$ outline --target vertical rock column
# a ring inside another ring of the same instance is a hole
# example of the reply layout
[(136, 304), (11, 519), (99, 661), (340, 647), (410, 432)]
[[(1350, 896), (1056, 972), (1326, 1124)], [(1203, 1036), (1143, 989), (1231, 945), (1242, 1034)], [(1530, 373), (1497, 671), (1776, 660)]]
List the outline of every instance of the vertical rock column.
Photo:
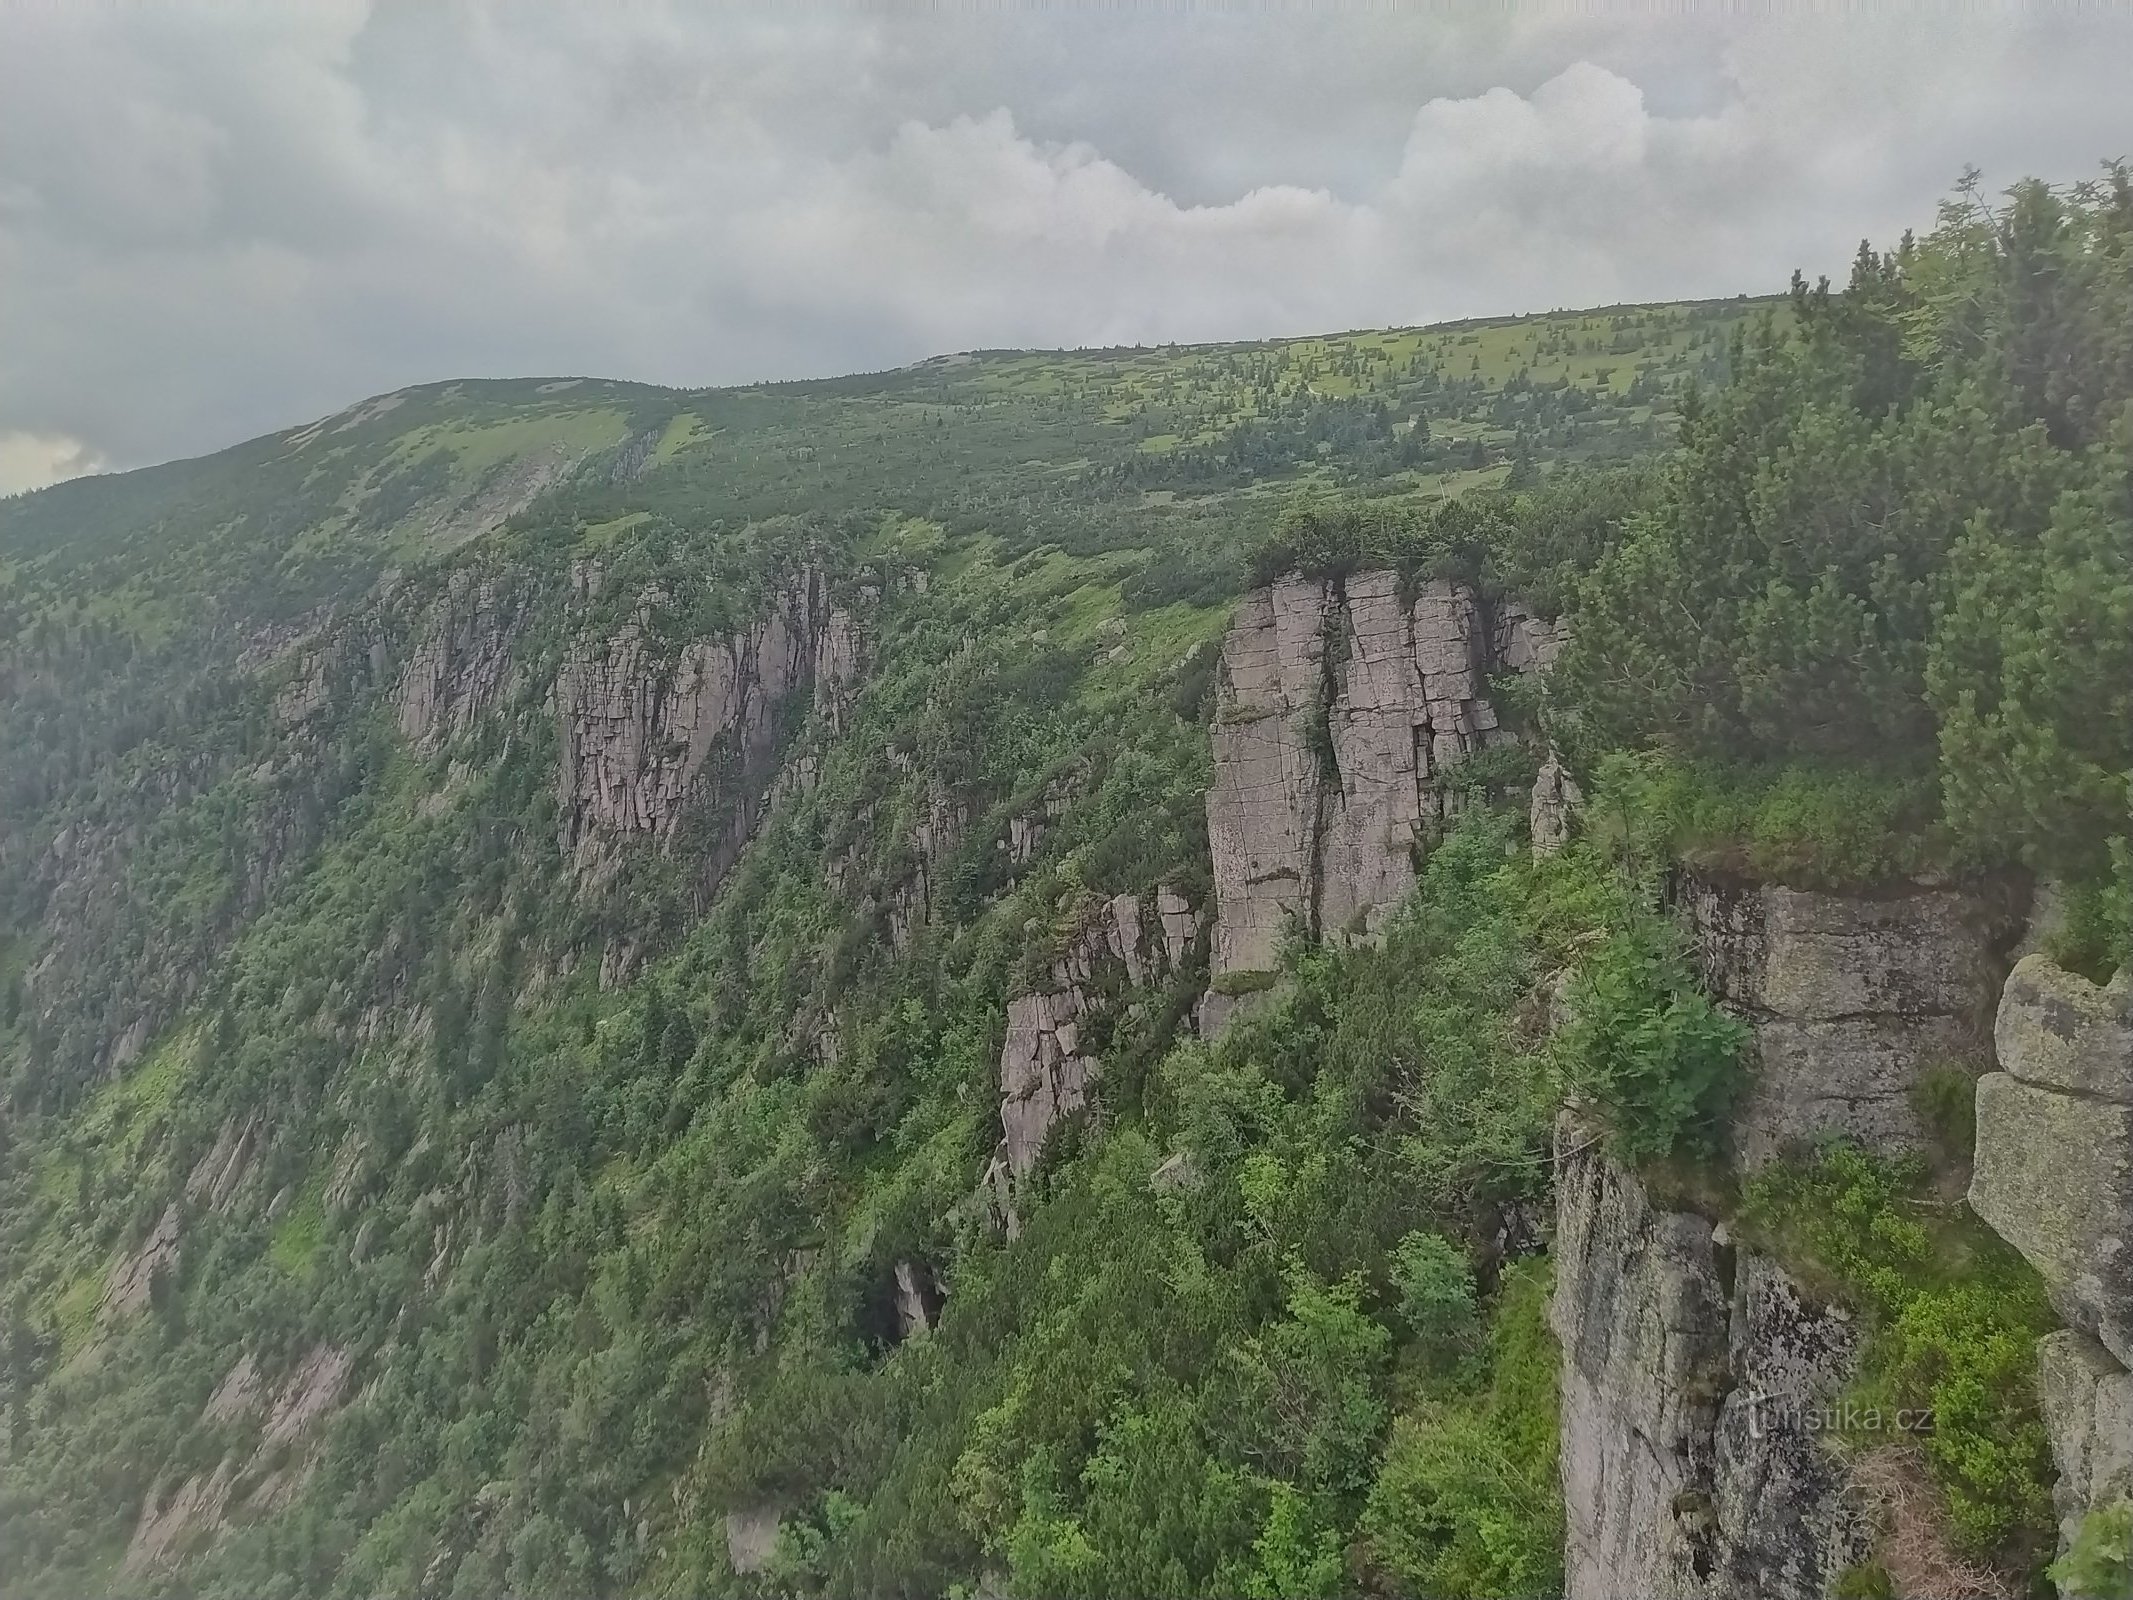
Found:
[(1551, 1321), (1562, 1350), (1561, 1470), (1567, 1518), (1565, 1577), (1568, 1600), (1687, 1600), (1823, 1600), (1843, 1570), (1867, 1558), (1875, 1530), (1848, 1494), (1845, 1465), (1823, 1446), (1815, 1419), (1839, 1397), (1857, 1369), (1856, 1335), (1850, 1323), (1813, 1303), (1770, 1258), (1732, 1251), (1723, 1229), (1701, 1215), (1657, 1206), (1641, 1180), (1602, 1153), (1591, 1131), (1567, 1114), (1558, 1127), (1556, 1285)]
[(1212, 962), (1216, 1002), (1234, 990), (1223, 979), (1273, 971), (1286, 928), (1336, 941), (1372, 937), (1415, 884), (1414, 846), (1425, 825), (1443, 818), (1456, 797), (1443, 781), (1450, 767), (1505, 735), (1486, 692), (1489, 671), (1515, 663), (1535, 671), (1552, 658), (1554, 632), (1513, 607), (1495, 621), (1470, 586), (1450, 581), (1428, 581), (1404, 604), (1398, 574), (1371, 570), (1332, 584), (1291, 576), (1245, 597), (1225, 638), (1213, 743), (1214, 779), (1207, 805), (1218, 916)]
[(2039, 1343), (2039, 1397), (2059, 1476), (2056, 1498), (2063, 1549), (2089, 1509), (2133, 1494), (2133, 1279), (2133, 968), (2101, 987), (2032, 954), (2008, 978), (1994, 1031), (2000, 1070), (1979, 1080), (1976, 1101), (1976, 1160), (1969, 1198), (1975, 1212), (2035, 1265), (2066, 1328)]
[(1323, 633), (1329, 594), (1324, 583), (1291, 577), (1245, 596), (1224, 642), (1219, 696), (1212, 735), (1214, 778), (1207, 802), (1210, 851), (1219, 912), (1210, 967), (1219, 987), (1224, 975), (1273, 970), (1284, 931), (1293, 920), (1310, 925), (1317, 872), (1320, 772), (1316, 725), (1324, 710)]

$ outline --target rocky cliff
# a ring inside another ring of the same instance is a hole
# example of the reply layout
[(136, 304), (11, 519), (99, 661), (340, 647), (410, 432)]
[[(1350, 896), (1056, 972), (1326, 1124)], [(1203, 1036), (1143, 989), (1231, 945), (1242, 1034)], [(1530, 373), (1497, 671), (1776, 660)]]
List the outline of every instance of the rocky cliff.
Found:
[(453, 571), (441, 602), (433, 609), (398, 679), (394, 696), (399, 728), (416, 748), (427, 751), (469, 732), (480, 717), (498, 704), (511, 678), (514, 647), (524, 614), (497, 580), (464, 568)]
[[(633, 615), (613, 632), (579, 638), (561, 664), (552, 692), (558, 743), (558, 841), (582, 880), (598, 881), (615, 869), (623, 846), (636, 839), (672, 848), (686, 820), (703, 819), (692, 862), (705, 893), (715, 886), (747, 838), (777, 777), (783, 741), (796, 714), (813, 706), (834, 722), (859, 669), (857, 628), (849, 612), (834, 602), (824, 573), (804, 567), (775, 586), (760, 616), (726, 637), (674, 639), (664, 618), (665, 596), (656, 590), (641, 597)], [(576, 576), (580, 595), (597, 594), (597, 569)]]
[(1037, 983), (1008, 1001), (1006, 1034), (998, 1066), (1001, 1137), (985, 1173), (981, 1194), (996, 1223), (1012, 1238), (1021, 1230), (1016, 1194), (1034, 1170), (1049, 1134), (1064, 1120), (1093, 1112), (1101, 1058), (1087, 1036), (1099, 1022), (1105, 1032), (1132, 1003), (1131, 994), (1185, 967), (1199, 937), (1199, 917), (1182, 895), (1163, 885), (1149, 898), (1120, 893), (1088, 909), (1074, 934)]
[[(1733, 1247), (1724, 1216), (1663, 1206), (1574, 1120), (1565, 1120), (1557, 1154), (1557, 1334), (1563, 1349), (1562, 1469), (1568, 1520), (1565, 1581), (1574, 1600), (1636, 1595), (1808, 1599), (1832, 1594), (1842, 1573), (1873, 1556), (1891, 1498), (1874, 1479), (1902, 1469), (1891, 1450), (1836, 1454), (1827, 1420), (1858, 1372), (1859, 1336), (1846, 1314), (1811, 1295), (1776, 1259)], [(1993, 1065), (1993, 1011), (2018, 927), (2016, 896), (2001, 886), (1901, 885), (1871, 894), (1837, 894), (1686, 875), (1674, 895), (1711, 992), (1753, 1029), (1731, 1138), (1741, 1171), (1831, 1138), (1849, 1139), (1887, 1156), (1921, 1153), (1933, 1143), (1920, 1092), (1936, 1074), (1976, 1075)]]
[(1856, 1336), (1845, 1318), (1813, 1304), (1772, 1260), (1732, 1249), (1724, 1224), (1657, 1204), (1641, 1180), (1604, 1155), (1596, 1137), (1573, 1115), (1558, 1131), (1555, 1332), (1563, 1352), (1561, 1459), (1567, 1522), (1565, 1581), (1569, 1600), (1617, 1600), (1626, 1596), (1816, 1600), (1872, 1548), (1874, 1527), (1848, 1488), (1847, 1472), (1819, 1442), (1821, 1418), (1855, 1372)]
[(1272, 970), (1286, 928), (1336, 940), (1371, 935), (1415, 883), (1414, 848), (1420, 832), (1456, 802), (1443, 777), (1452, 766), (1508, 735), (1488, 694), (1491, 674), (1544, 668), (1561, 644), (1556, 628), (1514, 605), (1491, 607), (1469, 584), (1433, 579), (1406, 596), (1397, 573), (1373, 570), (1336, 581), (1290, 576), (1245, 597), (1224, 640), (1213, 734), (1215, 780), (1208, 799), (1208, 828), (1218, 910), (1212, 961), (1214, 977)]
[(2005, 887), (1901, 885), (1870, 894), (1835, 894), (1691, 875), (1676, 895), (1712, 994), (1754, 1028), (1746, 1091), (1734, 1114), (1734, 1143), (1741, 1166), (1753, 1169), (1789, 1148), (1840, 1135), (1890, 1156), (1922, 1150), (1931, 1136), (1918, 1103), (1921, 1085), (1930, 1074), (1955, 1071), (1974, 1077), (1992, 1062), (1992, 1016), (2019, 924), (2016, 897)]
[(2133, 969), (2122, 970), (2109, 986), (2098, 986), (2034, 953), (2017, 966), (2006, 985), (1994, 1031), (1999, 1068), (1978, 1084), (1976, 1161), (1969, 1199), (1974, 1211), (2035, 1265), (2066, 1328), (2041, 1342), (2038, 1393), (2059, 1476), (2056, 1498), (2065, 1545), (2089, 1510), (2133, 1494), (2133, 1272)]

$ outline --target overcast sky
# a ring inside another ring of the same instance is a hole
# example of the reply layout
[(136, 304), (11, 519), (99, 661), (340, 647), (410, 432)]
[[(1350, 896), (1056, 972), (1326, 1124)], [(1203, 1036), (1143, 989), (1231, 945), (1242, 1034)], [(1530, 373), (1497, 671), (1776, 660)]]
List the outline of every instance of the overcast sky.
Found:
[(1793, 266), (1839, 273), (1859, 240), (1921, 226), (1966, 163), (1997, 186), (2029, 173), (2070, 181), (2133, 149), (2133, 6), (1570, 3), (743, 7), (597, 0), (0, 1), (0, 490), (209, 450), (411, 383), (471, 375), (592, 374), (692, 385), (880, 369), (948, 350), (1255, 337), (1631, 300), (1781, 289)]

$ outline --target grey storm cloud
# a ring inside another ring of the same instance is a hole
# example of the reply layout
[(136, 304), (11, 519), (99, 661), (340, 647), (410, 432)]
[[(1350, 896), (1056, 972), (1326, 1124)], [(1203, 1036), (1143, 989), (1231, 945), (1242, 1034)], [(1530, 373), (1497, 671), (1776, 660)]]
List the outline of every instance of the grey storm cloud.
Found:
[(586, 373), (697, 385), (865, 370), (955, 349), (1232, 339), (1783, 286), (1792, 268), (1839, 272), (1858, 240), (1924, 225), (1962, 168), (2074, 181), (2133, 147), (2125, 85), (2133, 12), (2121, 7), (1808, 8), (1529, 6), (890, 9), (495, 0), (76, 6), (23, 0), (0, 10), (0, 491), (216, 447), (412, 382), (462, 376)]

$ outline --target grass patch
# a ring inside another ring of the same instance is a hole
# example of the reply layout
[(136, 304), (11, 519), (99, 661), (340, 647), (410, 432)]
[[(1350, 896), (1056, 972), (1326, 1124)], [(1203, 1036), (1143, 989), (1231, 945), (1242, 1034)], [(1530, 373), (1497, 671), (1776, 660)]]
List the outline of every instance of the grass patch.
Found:
[(325, 1219), (321, 1195), (315, 1183), (304, 1189), (275, 1228), (270, 1245), (270, 1254), (277, 1266), (294, 1277), (308, 1279), (314, 1271), (321, 1243)]

